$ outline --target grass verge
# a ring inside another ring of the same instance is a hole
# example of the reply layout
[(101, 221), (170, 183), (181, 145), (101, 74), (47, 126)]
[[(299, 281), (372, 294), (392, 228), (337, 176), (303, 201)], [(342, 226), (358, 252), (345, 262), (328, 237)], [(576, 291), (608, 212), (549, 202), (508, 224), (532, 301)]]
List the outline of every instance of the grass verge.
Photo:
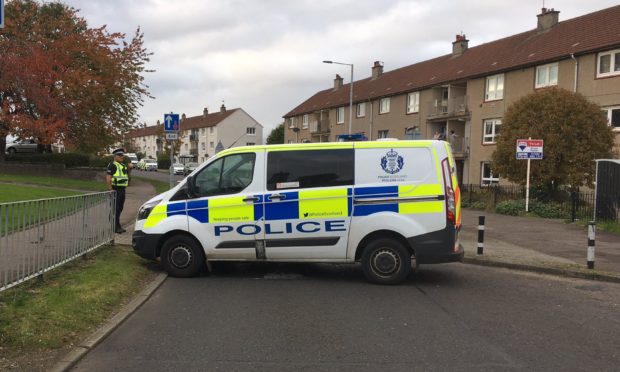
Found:
[(35, 186), (30, 186), (6, 184), (1, 184), (0, 188), (3, 192), (0, 192), (0, 203), (30, 200), (43, 199), (76, 195), (81, 194), (81, 192), (77, 191), (49, 188), (39, 188)]
[(165, 182), (152, 179), (144, 177), (136, 176), (132, 176), (132, 178), (149, 183), (155, 187), (157, 195), (158, 194), (159, 194), (169, 190), (170, 189), (169, 184), (169, 182)]
[[(50, 366), (56, 354), (65, 350), (97, 328), (118, 311), (123, 304), (127, 302), (158, 274), (149, 268), (152, 264), (139, 258), (126, 246), (105, 246), (83, 259), (77, 259), (56, 270), (46, 273), (44, 281), (34, 280), (0, 293), (0, 356), (0, 369), (32, 370), (43, 369)], [(48, 357), (41, 361), (41, 354)]]
[(0, 181), (38, 185), (61, 188), (70, 188), (82, 190), (99, 191), (104, 191), (107, 189), (105, 182), (90, 180), (73, 179), (65, 178), (48, 177), (2, 174), (0, 177)]

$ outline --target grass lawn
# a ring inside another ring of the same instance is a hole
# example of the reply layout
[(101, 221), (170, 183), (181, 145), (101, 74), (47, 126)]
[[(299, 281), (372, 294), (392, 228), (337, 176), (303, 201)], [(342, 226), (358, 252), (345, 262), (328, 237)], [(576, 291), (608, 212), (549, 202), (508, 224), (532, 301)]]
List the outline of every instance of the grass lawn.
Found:
[(44, 370), (49, 368), (54, 358), (97, 328), (118, 311), (122, 305), (129, 300), (158, 274), (150, 268), (153, 264), (138, 257), (127, 246), (105, 246), (83, 259), (78, 259), (46, 274), (44, 280), (39, 282), (34, 280), (0, 293), (0, 356), (0, 370), (5, 370), (11, 367), (17, 366), (16, 370)]
[[(99, 181), (74, 179), (51, 177), (28, 176), (20, 175), (14, 175), (0, 174), (0, 181), (9, 182), (22, 183), (63, 188), (70, 188), (82, 190), (99, 191), (104, 191), (107, 189), (105, 182)], [(4, 188), (5, 185), (0, 185), (0, 188)]]
[(14, 202), (16, 201), (33, 200), (69, 196), (82, 194), (81, 192), (77, 191), (57, 189), (55, 188), (41, 188), (34, 186), (29, 186), (6, 184), (0, 184), (0, 203)]

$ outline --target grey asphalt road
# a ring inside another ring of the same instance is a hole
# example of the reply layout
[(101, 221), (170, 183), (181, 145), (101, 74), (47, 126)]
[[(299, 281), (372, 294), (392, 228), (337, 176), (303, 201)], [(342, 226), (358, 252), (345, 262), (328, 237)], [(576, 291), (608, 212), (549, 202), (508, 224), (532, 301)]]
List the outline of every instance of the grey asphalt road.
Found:
[(215, 274), (192, 279), (169, 278), (140, 309), (74, 367), (74, 371), (219, 371), (379, 371), (450, 370), (520, 371), (525, 370), (617, 370), (620, 363), (620, 285), (554, 277), (457, 263), (425, 267), (402, 285), (386, 287), (366, 283), (358, 266), (258, 264), (229, 264), (217, 266)]
[[(144, 177), (145, 178), (153, 179), (164, 182), (169, 182), (170, 176), (168, 172), (152, 171), (143, 171), (136, 169), (132, 171), (132, 176)], [(184, 179), (184, 175), (174, 175), (175, 182)]]

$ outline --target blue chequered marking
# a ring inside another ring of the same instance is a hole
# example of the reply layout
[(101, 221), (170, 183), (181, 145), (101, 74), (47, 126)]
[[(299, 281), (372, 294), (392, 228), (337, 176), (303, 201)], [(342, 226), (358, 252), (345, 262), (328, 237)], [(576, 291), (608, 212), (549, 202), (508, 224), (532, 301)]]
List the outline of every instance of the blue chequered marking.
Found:
[(259, 199), (260, 200), (254, 202), (254, 220), (257, 221), (261, 220), (263, 217), (263, 201), (264, 203), (263, 195), (253, 195), (253, 197), (258, 197)]
[(398, 213), (398, 203), (389, 203), (387, 204), (360, 205), (356, 205), (354, 208), (354, 216), (367, 216), (375, 213), (384, 212), (393, 212)]
[(176, 203), (168, 204), (167, 207), (167, 217), (173, 216), (176, 215), (186, 215), (186, 203), (184, 202), (179, 202), (181, 203)]
[(352, 188), (348, 188), (347, 191), (348, 210), (348, 211), (347, 215), (350, 216), (352, 215), (353, 209), (353, 204), (352, 206), (353, 198), (353, 190)]
[(379, 187), (360, 187), (354, 189), (354, 194), (355, 198), (361, 198), (384, 197), (398, 197), (398, 186), (381, 186)]
[(298, 219), (299, 215), (298, 192), (284, 192), (279, 194), (286, 196), (282, 201), (272, 201), (268, 199), (271, 194), (265, 195), (265, 220), (275, 220)]
[(188, 215), (202, 223), (209, 223), (208, 204), (208, 200), (197, 200), (195, 201), (189, 201), (187, 204)]

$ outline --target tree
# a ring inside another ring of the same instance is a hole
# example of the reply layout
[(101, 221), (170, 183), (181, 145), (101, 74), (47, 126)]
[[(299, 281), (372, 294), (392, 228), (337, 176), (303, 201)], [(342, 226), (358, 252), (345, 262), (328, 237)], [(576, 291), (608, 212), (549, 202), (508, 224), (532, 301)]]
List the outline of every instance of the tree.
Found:
[(77, 15), (77, 10), (60, 3), (39, 3), (33, 0), (13, 0), (6, 4), (5, 28), (0, 30), (0, 114), (0, 157), (4, 154), (6, 135), (12, 134), (18, 137), (36, 137), (42, 143), (50, 143), (56, 140), (62, 140), (66, 147), (91, 152), (102, 149), (119, 140), (137, 121), (137, 109), (142, 105), (144, 96), (150, 97), (147, 86), (143, 84), (143, 74), (150, 55), (143, 47), (143, 35), (139, 29), (130, 41), (125, 41), (125, 34), (108, 32), (105, 26), (98, 28), (89, 28), (85, 20)]
[(513, 182), (525, 184), (527, 160), (516, 160), (516, 139), (544, 139), (544, 160), (531, 160), (530, 182), (534, 185), (543, 186), (552, 191), (561, 185), (569, 185), (573, 187), (592, 185), (595, 175), (595, 159), (612, 157), (614, 142), (614, 135), (607, 123), (607, 119), (598, 106), (588, 100), (581, 94), (557, 88), (550, 88), (524, 96), (508, 108), (501, 126), (501, 131), (493, 157), (493, 165), (494, 171)]
[(283, 144), (284, 142), (284, 123), (282, 123), (272, 130), (267, 139), (267, 144)]

